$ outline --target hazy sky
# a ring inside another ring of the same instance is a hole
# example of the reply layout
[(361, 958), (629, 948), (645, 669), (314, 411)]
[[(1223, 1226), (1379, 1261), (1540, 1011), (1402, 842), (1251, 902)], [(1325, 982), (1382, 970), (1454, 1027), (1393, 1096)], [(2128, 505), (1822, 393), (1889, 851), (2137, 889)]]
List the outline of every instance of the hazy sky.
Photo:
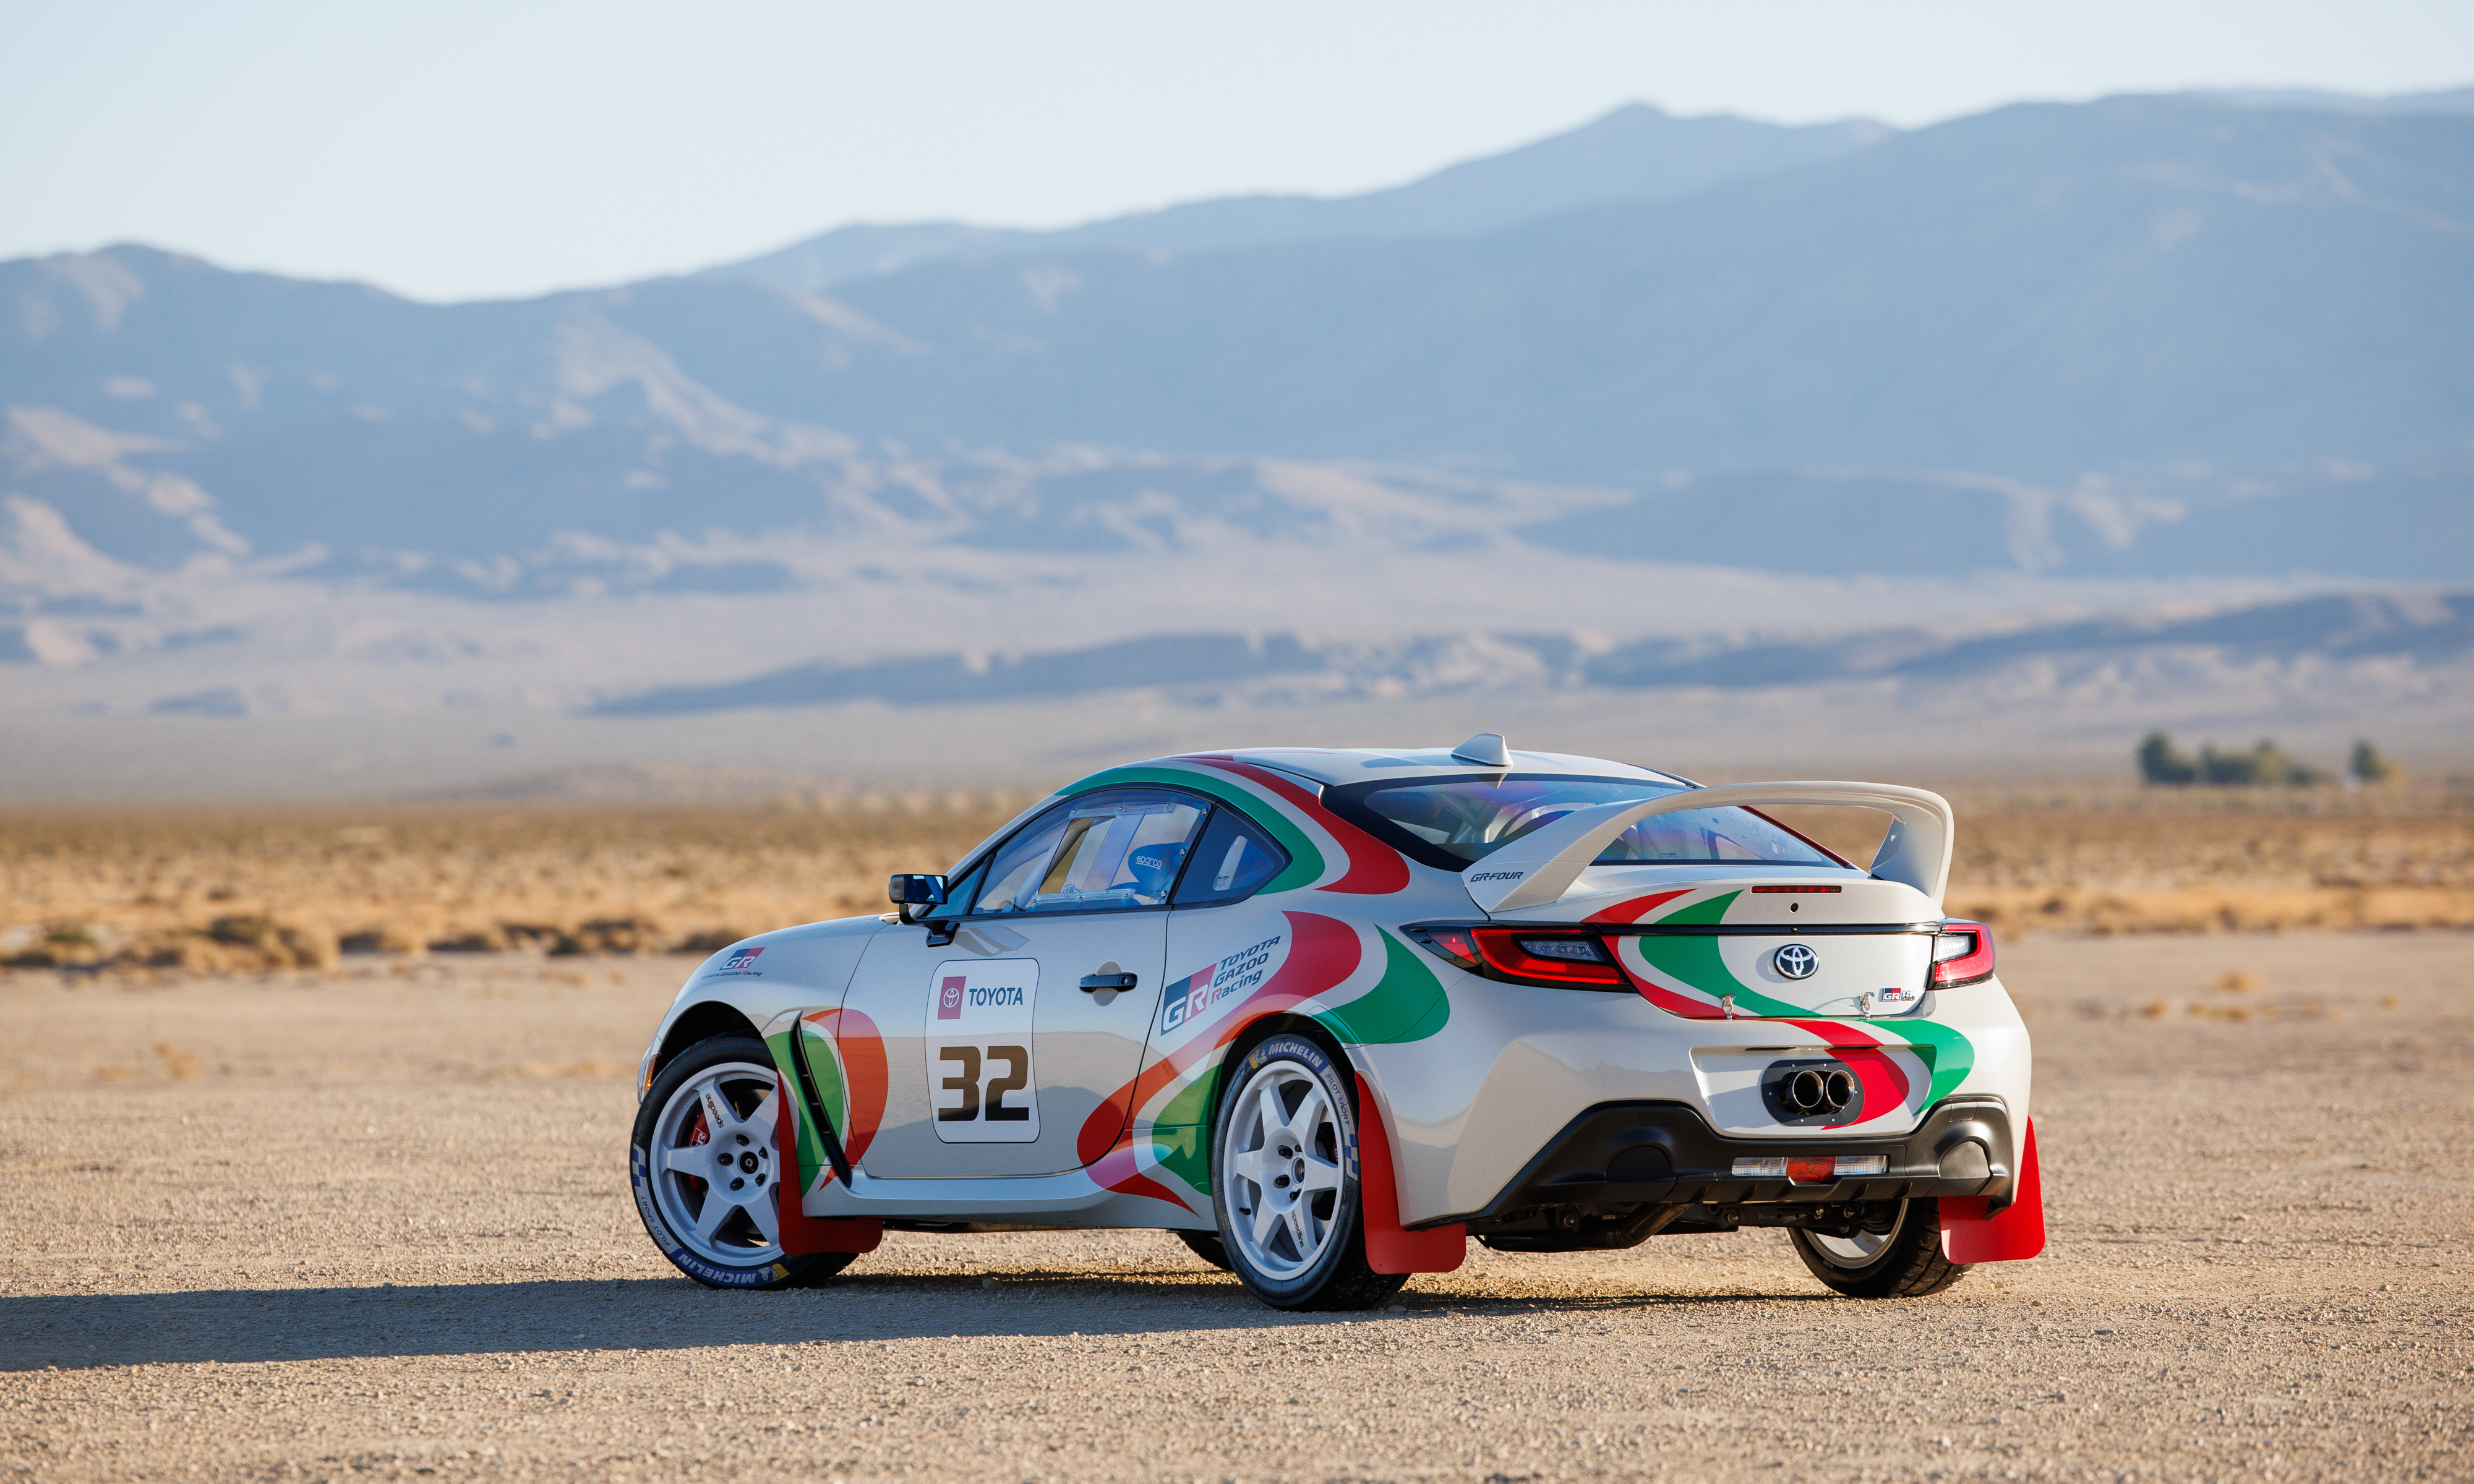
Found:
[(136, 239), (237, 266), (373, 281), (429, 299), (523, 294), (704, 266), (854, 221), (945, 219), (1047, 226), (1234, 191), (1359, 191), (1567, 129), (1626, 101), (1796, 122), (1863, 114), (1911, 126), (2014, 101), (2224, 84), (2279, 84), (2387, 93), (2474, 83), (2474, 4), (2467, 0), (2069, 0), (2031, 6), (1992, 0), (1549, 0), (1542, 4), (1252, 0), (1217, 6), (1094, 0), (643, 4), (624, 0), (198, 5), (0, 0), (0, 258)]

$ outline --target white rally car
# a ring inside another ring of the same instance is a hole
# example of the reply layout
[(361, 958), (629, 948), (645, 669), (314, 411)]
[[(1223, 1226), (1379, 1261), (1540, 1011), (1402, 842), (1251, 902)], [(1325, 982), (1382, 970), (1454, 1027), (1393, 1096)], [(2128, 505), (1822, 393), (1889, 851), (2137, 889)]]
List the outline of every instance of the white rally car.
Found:
[[(1623, 1249), (1658, 1234), (1781, 1227), (1813, 1275), (1838, 1293), (1872, 1298), (1935, 1293), (1976, 1262), (2031, 1257), (2043, 1246), (2026, 1030), (1996, 976), (1989, 931), (1943, 915), (1953, 814), (1934, 793), (1865, 782), (1787, 782), (1710, 787), (1618, 762), (1510, 750), (1488, 732), (1449, 751), (1262, 750), (1162, 758), (1085, 777), (1027, 811), (944, 874), (893, 877), (895, 912), (771, 931), (714, 955), (691, 974), (645, 1052), (630, 1165), (638, 1209), (656, 1244), (682, 1271), (710, 1285), (771, 1288), (826, 1279), (895, 1232), (1088, 1227), (1166, 1229), (1281, 1308), (1370, 1305), (1419, 1273), (1457, 1268), (1471, 1237), (1504, 1252)], [(1806, 803), (1868, 806), (1896, 820), (1865, 870), (1759, 812)]]

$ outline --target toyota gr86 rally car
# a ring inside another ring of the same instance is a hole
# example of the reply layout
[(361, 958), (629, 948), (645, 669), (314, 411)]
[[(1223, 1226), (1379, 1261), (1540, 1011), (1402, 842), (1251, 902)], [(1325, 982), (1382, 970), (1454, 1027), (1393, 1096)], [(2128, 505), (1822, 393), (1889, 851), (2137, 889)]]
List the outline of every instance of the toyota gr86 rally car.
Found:
[[(1988, 929), (1943, 915), (1954, 817), (1939, 795), (1896, 785), (1815, 781), (1704, 786), (1638, 766), (1509, 749), (1486, 732), (1450, 751), (1264, 750), (1167, 757), (1093, 774), (1034, 805), (943, 874), (893, 877), (894, 912), (766, 932), (714, 955), (693, 971), (644, 1054), (631, 1160), (634, 1197), (653, 1241), (684, 1272), (712, 1286), (778, 1287), (826, 1279), (894, 1232), (1097, 1226), (1169, 1230), (1273, 1306), (1340, 1308), (1376, 1304), (1415, 1274), (1458, 1267), (1470, 1238), (1516, 1253), (1626, 1248), (1658, 1234), (1780, 1227), (1822, 1284), (1858, 1298), (1932, 1294), (1977, 1262), (2032, 1257), (2043, 1245), (2026, 1031), (1996, 976)], [(1809, 803), (1871, 807), (1895, 819), (1868, 870), (1760, 812)]]

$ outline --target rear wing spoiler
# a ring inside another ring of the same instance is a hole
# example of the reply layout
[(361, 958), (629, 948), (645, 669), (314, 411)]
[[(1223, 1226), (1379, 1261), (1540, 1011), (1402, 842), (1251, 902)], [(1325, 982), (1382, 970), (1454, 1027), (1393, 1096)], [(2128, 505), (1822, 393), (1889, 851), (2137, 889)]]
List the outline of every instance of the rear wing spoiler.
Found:
[(1945, 893), (1954, 846), (1954, 812), (1937, 793), (1897, 785), (1846, 781), (1788, 781), (1723, 785), (1684, 791), (1653, 800), (1613, 803), (1575, 811), (1482, 858), (1461, 873), (1465, 887), (1479, 909), (1490, 914), (1544, 906), (1560, 898), (1614, 838), (1639, 820), (1665, 813), (1735, 806), (1836, 804), (1871, 807), (1895, 817), (1872, 865), (1873, 876), (1908, 885), (1927, 896), (1938, 911)]

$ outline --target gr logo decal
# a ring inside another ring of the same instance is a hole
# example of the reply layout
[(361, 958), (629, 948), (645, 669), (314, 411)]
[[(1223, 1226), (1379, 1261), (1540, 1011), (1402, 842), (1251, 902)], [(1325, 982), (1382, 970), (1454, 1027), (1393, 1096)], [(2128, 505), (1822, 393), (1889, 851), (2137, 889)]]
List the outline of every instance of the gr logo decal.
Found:
[(1497, 880), (1516, 881), (1522, 879), (1528, 873), (1524, 871), (1512, 871), (1508, 872), (1491, 872), (1472, 874), (1467, 879), (1473, 883)]
[(763, 976), (756, 967), (757, 961), (764, 951), (764, 945), (737, 948), (709, 973), (716, 975)]

